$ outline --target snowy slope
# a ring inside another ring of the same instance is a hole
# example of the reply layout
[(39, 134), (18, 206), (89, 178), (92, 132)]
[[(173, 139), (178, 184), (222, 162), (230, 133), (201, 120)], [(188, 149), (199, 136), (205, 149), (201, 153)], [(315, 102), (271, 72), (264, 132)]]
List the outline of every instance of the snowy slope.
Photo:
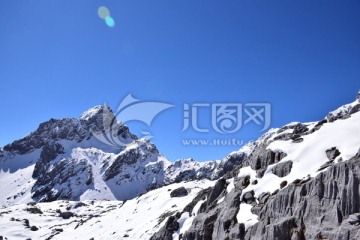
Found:
[[(168, 216), (177, 211), (181, 211), (196, 195), (200, 190), (212, 186), (214, 182), (206, 180), (172, 184), (149, 192), (137, 198), (125, 202), (117, 201), (84, 201), (80, 203), (60, 200), (49, 203), (25, 204), (15, 205), (6, 209), (0, 209), (0, 235), (12, 239), (24, 239), (28, 238), (37, 239), (46, 239), (51, 236), (55, 236), (51, 239), (130, 239), (148, 239), (165, 223)], [(180, 197), (170, 197), (170, 191), (182, 186), (185, 187), (189, 192), (188, 196)], [(70, 212), (75, 215), (67, 219), (63, 219), (59, 212)], [(29, 226), (36, 226), (39, 230), (33, 231), (24, 225), (24, 219), (29, 219)], [(31, 208), (35, 208), (40, 209), (42, 213), (31, 213)]]

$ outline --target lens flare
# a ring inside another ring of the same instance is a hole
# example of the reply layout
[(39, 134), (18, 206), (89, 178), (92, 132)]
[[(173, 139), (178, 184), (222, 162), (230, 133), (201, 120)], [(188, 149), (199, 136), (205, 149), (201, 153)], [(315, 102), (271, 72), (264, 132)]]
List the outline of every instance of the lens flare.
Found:
[(110, 12), (108, 8), (104, 6), (102, 6), (98, 8), (98, 16), (102, 19), (107, 19), (105, 18), (110, 17)]
[(106, 25), (110, 27), (114, 27), (115, 26), (115, 22), (113, 18), (111, 16), (107, 16), (105, 19), (105, 21)]

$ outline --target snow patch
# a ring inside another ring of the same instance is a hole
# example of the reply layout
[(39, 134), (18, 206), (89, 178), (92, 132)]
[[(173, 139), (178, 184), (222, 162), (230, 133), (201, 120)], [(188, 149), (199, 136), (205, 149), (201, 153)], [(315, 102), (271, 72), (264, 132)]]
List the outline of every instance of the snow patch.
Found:
[(245, 230), (246, 230), (253, 225), (258, 222), (258, 216), (252, 213), (251, 211), (252, 205), (244, 203), (241, 203), (240, 206), (239, 211), (236, 217), (238, 222), (241, 223), (243, 223), (245, 226)]

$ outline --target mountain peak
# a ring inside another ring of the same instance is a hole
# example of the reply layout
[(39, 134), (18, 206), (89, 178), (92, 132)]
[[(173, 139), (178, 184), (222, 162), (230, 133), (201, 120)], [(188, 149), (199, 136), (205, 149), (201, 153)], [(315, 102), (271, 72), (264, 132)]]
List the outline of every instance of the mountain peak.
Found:
[(87, 129), (89, 129), (93, 132), (103, 132), (107, 130), (111, 127), (115, 129), (121, 128), (120, 127), (120, 125), (116, 119), (116, 117), (113, 112), (112, 109), (105, 104), (101, 105), (97, 105), (97, 106), (91, 108), (83, 113), (80, 117), (80, 119), (81, 125)]
[(80, 120), (84, 120), (87, 121), (98, 116), (103, 114), (104, 113), (113, 113), (110, 107), (109, 107), (105, 104), (101, 105), (98, 105), (91, 108), (81, 114), (80, 119)]

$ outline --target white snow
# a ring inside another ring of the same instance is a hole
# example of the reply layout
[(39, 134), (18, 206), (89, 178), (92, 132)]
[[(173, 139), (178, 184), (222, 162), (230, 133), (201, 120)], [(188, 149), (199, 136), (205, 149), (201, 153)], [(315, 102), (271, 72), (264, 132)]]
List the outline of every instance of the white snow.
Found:
[(185, 212), (183, 213), (178, 221), (179, 225), (179, 229), (172, 235), (173, 239), (174, 240), (180, 240), (179, 238), (180, 234), (184, 234), (191, 226), (193, 221), (197, 215), (202, 203), (206, 201), (207, 200), (201, 200), (197, 202), (192, 211), (191, 215), (191, 217), (189, 212)]
[(234, 178), (232, 178), (226, 181), (228, 182), (227, 189), (227, 193), (228, 193), (232, 192), (230, 191), (233, 190), (235, 186), (234, 185)]
[(5, 152), (6, 155), (4, 157), (0, 162), (0, 205), (9, 206), (13, 204), (27, 202), (31, 200), (31, 188), (35, 182), (32, 178), (32, 175), (36, 161), (40, 155), (40, 150), (36, 150), (24, 155), (15, 155)]
[(251, 211), (252, 205), (244, 203), (242, 203), (241, 202), (239, 211), (236, 217), (238, 222), (240, 223), (244, 223), (245, 227), (245, 229), (247, 229), (252, 226), (256, 223), (258, 222), (258, 216), (252, 213)]
[(223, 197), (218, 200), (217, 203), (218, 204), (222, 203), (224, 201), (225, 197), (224, 195)]
[(99, 113), (100, 110), (104, 108), (104, 105), (98, 105), (84, 112), (80, 117), (81, 120), (88, 120)]
[(239, 172), (238, 177), (244, 177), (248, 175), (250, 175), (250, 179), (253, 180), (256, 178), (256, 171), (251, 168), (251, 166), (249, 166), (241, 168)]
[[(77, 202), (59, 201), (48, 203), (37, 203), (36, 207), (40, 208), (43, 214), (32, 214), (25, 210), (30, 207), (25, 204), (21, 204), (6, 208), (0, 209), (0, 231), (3, 236), (9, 239), (24, 239), (29, 238), (42, 240), (47, 238), (53, 233), (55, 228), (64, 230), (57, 235), (52, 239), (88, 239), (92, 238), (97, 239), (123, 239), (124, 235), (128, 235), (128, 239), (148, 239), (165, 224), (167, 218), (161, 219), (160, 217), (163, 213), (170, 212), (182, 211), (185, 206), (190, 203), (199, 191), (213, 185), (212, 181), (204, 180), (184, 183), (178, 183), (165, 186), (149, 192), (137, 198), (125, 202), (117, 201), (83, 201), (87, 206), (75, 208)], [(182, 185), (189, 190), (189, 196), (171, 198), (169, 189), (176, 189)], [(61, 219), (55, 209), (74, 212), (76, 216), (69, 219)], [(191, 224), (188, 220), (189, 213), (184, 213), (181, 221), (183, 221), (181, 233), (187, 229)], [(31, 226), (35, 225), (40, 229), (37, 231), (32, 231), (23, 225), (22, 219), (28, 219)], [(201, 204), (201, 200), (194, 208), (193, 212), (193, 216), (195, 216)], [(10, 218), (18, 219), (21, 221), (11, 221)]]

